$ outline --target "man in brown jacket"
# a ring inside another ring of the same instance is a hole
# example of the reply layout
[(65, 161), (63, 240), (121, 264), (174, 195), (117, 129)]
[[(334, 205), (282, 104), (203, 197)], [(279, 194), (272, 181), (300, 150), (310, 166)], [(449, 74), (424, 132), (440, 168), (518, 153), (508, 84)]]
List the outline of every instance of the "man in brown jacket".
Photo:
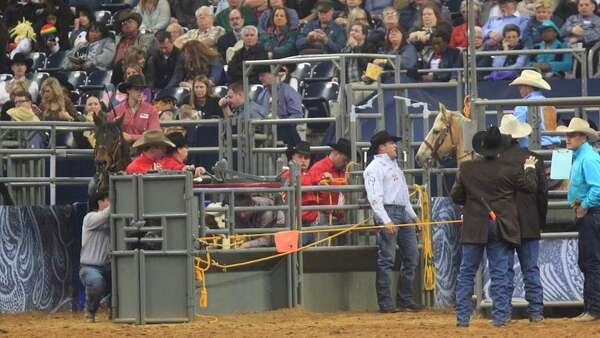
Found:
[[(510, 146), (500, 155), (500, 159), (509, 162), (518, 169), (523, 168), (522, 163), (531, 156), (536, 156), (538, 161), (535, 167), (537, 183), (537, 189), (532, 193), (519, 189), (516, 194), (516, 202), (521, 235), (521, 246), (516, 248), (524, 281), (525, 298), (528, 302), (527, 313), (531, 322), (538, 322), (543, 320), (543, 291), (538, 264), (540, 232), (541, 227), (545, 226), (548, 200), (547, 195), (547, 188), (543, 162), (532, 152), (525, 148), (520, 147), (519, 139), (526, 137), (532, 132), (531, 126), (518, 120), (513, 114), (503, 116), (499, 129), (502, 134), (509, 135), (512, 139)], [(514, 280), (513, 259), (509, 263), (508, 279), (509, 294), (512, 298), (514, 286)]]
[(450, 196), (454, 202), (464, 206), (461, 240), (462, 246), (462, 258), (456, 288), (456, 301), (457, 327), (468, 327), (472, 310), (471, 298), (473, 294), (474, 278), (481, 261), (485, 249), (488, 261), (491, 280), (490, 294), (493, 302), (492, 317), (494, 326), (504, 326), (510, 319), (510, 297), (506, 286), (509, 261), (515, 246), (520, 245), (521, 237), (519, 226), (517, 207), (514, 198), (516, 191), (521, 188), (533, 191), (536, 185), (535, 170), (529, 168), (534, 168), (536, 162), (535, 158), (529, 158), (523, 165), (527, 168), (524, 172), (510, 163), (499, 160), (499, 155), (510, 143), (510, 137), (501, 134), (497, 127), (492, 127), (488, 130), (476, 133), (472, 141), (473, 149), (484, 158), (462, 163)]

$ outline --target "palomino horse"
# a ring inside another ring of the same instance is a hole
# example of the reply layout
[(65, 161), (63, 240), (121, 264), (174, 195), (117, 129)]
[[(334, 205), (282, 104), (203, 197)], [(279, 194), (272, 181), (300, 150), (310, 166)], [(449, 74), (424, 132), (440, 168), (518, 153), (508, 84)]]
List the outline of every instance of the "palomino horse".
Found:
[(440, 103), (439, 107), (440, 111), (435, 120), (432, 128), (426, 136), (423, 142), (420, 146), (416, 155), (417, 162), (423, 167), (431, 167), (440, 160), (455, 155), (456, 160), (459, 164), (467, 160), (472, 159), (473, 153), (465, 150), (463, 131), (463, 124), (470, 119), (459, 113), (448, 111), (444, 105)]
[(130, 161), (130, 145), (123, 137), (121, 129), (122, 123), (122, 117), (118, 118), (113, 122), (106, 122), (105, 115), (99, 116), (94, 115), (96, 146), (95, 144), (94, 153), (96, 168), (95, 181), (96, 185), (95, 190), (98, 192), (108, 192), (109, 175), (115, 173), (125, 170)]

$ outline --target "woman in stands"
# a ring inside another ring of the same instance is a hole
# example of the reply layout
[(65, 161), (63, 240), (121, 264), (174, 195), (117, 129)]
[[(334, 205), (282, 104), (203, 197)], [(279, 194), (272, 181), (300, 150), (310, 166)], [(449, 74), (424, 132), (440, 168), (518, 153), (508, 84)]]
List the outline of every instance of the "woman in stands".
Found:
[(39, 89), (37, 83), (26, 78), (26, 74), (33, 63), (31, 59), (27, 58), (25, 54), (19, 53), (14, 55), (13, 59), (9, 61), (10, 68), (13, 74), (12, 80), (0, 82), (0, 105), (5, 104), (10, 98), (9, 96), (17, 83), (21, 83), (24, 88), (26, 88), (31, 95), (33, 102), (37, 102), (38, 93)]
[(189, 103), (193, 109), (198, 112), (200, 118), (223, 118), (223, 113), (221, 108), (218, 103), (219, 99), (213, 96), (212, 95), (212, 86), (210, 80), (205, 76), (201, 75), (194, 78), (193, 83), (192, 92)]
[(50, 77), (44, 81), (41, 86), (41, 94), (42, 98), (40, 107), (42, 114), (41, 119), (45, 121), (74, 121), (75, 110), (71, 100), (66, 97), (63, 88), (58, 80), (54, 77)]
[[(345, 7), (344, 11), (340, 13), (336, 19), (335, 18), (335, 23), (341, 26), (346, 27), (353, 21), (350, 18), (350, 13), (355, 9), (364, 10), (364, 0), (346, 0)], [(365, 11), (367, 23), (371, 24), (372, 20), (369, 13)]]
[(203, 75), (207, 77), (215, 84), (220, 83), (223, 75), (223, 66), (220, 58), (220, 54), (214, 49), (209, 47), (202, 42), (196, 40), (192, 40), (185, 43), (182, 48), (182, 52), (184, 59), (184, 81), (190, 83), (192, 82), (194, 78), (200, 75)]
[(268, 9), (261, 13), (259, 19), (257, 27), (260, 34), (265, 33), (269, 24), (271, 23), (272, 19), (273, 9), (281, 7), (281, 8), (285, 8), (289, 22), (289, 27), (293, 30), (299, 30), (299, 19), (298, 14), (295, 9), (290, 8), (286, 6), (288, 1), (280, 0), (268, 0)]
[(170, 21), (171, 13), (169, 4), (167, 0), (140, 0), (139, 4), (133, 10), (142, 16), (142, 23), (139, 29), (148, 33), (154, 33), (167, 27)]
[(448, 29), (450, 34), (451, 29), (447, 23), (443, 22), (438, 6), (432, 3), (423, 6), (421, 20), (422, 24), (420, 28), (414, 29), (409, 33), (408, 40), (410, 42), (420, 51), (427, 47), (431, 47), (431, 37), (432, 33), (440, 29)]
[[(379, 50), (379, 53), (384, 54), (388, 54), (401, 55), (400, 65), (402, 69), (410, 69), (416, 66), (418, 58), (416, 49), (412, 44), (407, 42), (406, 37), (406, 32), (402, 29), (398, 27), (390, 28), (385, 36), (384, 47)], [(373, 62), (381, 66), (385, 65), (385, 68), (392, 68), (387, 59), (377, 59)]]
[(600, 40), (600, 18), (595, 14), (598, 6), (594, 0), (578, 0), (578, 14), (570, 16), (562, 27), (561, 30), (561, 35), (572, 47), (581, 42), (585, 48), (591, 48), (594, 44)]
[(79, 43), (87, 41), (87, 33), (91, 23), (96, 21), (93, 13), (87, 8), (83, 7), (78, 10), (78, 17), (74, 19), (74, 27), (70, 35), (69, 40), (69, 48), (77, 48)]
[[(104, 116), (106, 113), (106, 109), (104, 105), (101, 101), (99, 97), (94, 95), (89, 95), (86, 100), (84, 116), (85, 120), (89, 122), (93, 122), (95, 116), (102, 119), (106, 118)], [(81, 134), (93, 149), (96, 143), (95, 135), (93, 130), (86, 130)]]
[(296, 46), (295, 48), (298, 32), (292, 29), (289, 23), (288, 11), (282, 7), (273, 8), (272, 17), (270, 18), (265, 32), (260, 35), (260, 43), (259, 43), (266, 52), (269, 59), (277, 59), (297, 55)]
[(82, 43), (75, 49), (68, 52), (67, 61), (67, 68), (75, 70), (93, 71), (97, 69), (103, 71), (107, 71), (112, 69), (112, 62), (115, 52), (115, 43), (106, 25), (94, 21), (89, 26), (87, 33), (87, 42)]

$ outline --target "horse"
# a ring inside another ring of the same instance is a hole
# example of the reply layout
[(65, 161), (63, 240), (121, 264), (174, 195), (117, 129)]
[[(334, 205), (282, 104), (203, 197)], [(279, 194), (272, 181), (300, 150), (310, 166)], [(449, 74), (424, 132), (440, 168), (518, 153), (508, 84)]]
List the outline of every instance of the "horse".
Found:
[(108, 192), (109, 175), (125, 170), (130, 161), (130, 144), (123, 138), (122, 129), (123, 117), (119, 117), (113, 122), (106, 122), (106, 117), (103, 113), (101, 116), (94, 115), (95, 131), (95, 135), (96, 143), (94, 149), (94, 157), (96, 166), (95, 181), (95, 192)]

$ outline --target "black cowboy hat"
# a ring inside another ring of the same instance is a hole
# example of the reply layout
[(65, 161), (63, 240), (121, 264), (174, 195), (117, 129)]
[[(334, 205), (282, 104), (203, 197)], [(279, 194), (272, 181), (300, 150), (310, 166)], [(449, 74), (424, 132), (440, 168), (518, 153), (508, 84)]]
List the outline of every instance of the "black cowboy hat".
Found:
[(395, 143), (401, 140), (403, 138), (389, 134), (386, 130), (382, 130), (377, 132), (371, 137), (370, 141), (371, 145), (368, 152), (369, 152), (370, 156), (375, 154), (379, 145), (384, 144), (390, 141), (394, 142)]
[(134, 88), (146, 88), (147, 86), (144, 76), (139, 74), (135, 74), (135, 75), (130, 76), (126, 81), (119, 84), (118, 86), (118, 90), (123, 93), (127, 92), (129, 89)]
[(306, 155), (310, 156), (311, 155), (310, 150), (310, 144), (307, 142), (303, 141), (299, 141), (295, 146), (288, 145), (288, 148), (286, 152), (287, 157), (289, 161), (293, 155), (297, 153), (302, 155)]
[(494, 157), (500, 153), (504, 150), (509, 146), (511, 142), (511, 138), (509, 135), (505, 135), (501, 134), (499, 128), (495, 126), (491, 126), (487, 131), (481, 131), (476, 133), (473, 137), (472, 142), (472, 146), (475, 151), (479, 154), (485, 157)]
[(349, 140), (345, 138), (339, 138), (336, 144), (328, 144), (331, 148), (340, 152), (346, 156), (349, 160), (351, 157), (351, 144)]
[(173, 132), (166, 135), (169, 140), (175, 145), (175, 148), (180, 148), (187, 147), (187, 140), (185, 136), (180, 132)]
[(31, 68), (33, 64), (33, 60), (29, 58), (23, 53), (16, 53), (10, 61), (9, 59), (9, 67), (13, 65), (14, 64), (22, 64), (26, 65), (27, 69)]

